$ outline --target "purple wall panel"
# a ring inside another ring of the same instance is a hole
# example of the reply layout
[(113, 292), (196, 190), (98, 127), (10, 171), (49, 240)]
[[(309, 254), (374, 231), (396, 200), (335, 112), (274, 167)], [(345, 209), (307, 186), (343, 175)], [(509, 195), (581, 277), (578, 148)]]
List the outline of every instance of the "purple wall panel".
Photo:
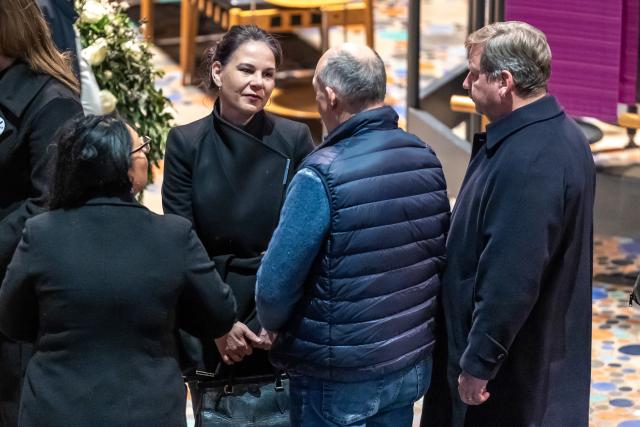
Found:
[(622, 37), (622, 51), (620, 81), (620, 88), (619, 101), (626, 104), (632, 104), (640, 101), (636, 99), (637, 89), (638, 64), (640, 25), (640, 0), (623, 0), (623, 19), (622, 26), (623, 30)]
[(620, 84), (622, 39), (621, 22), (623, 11), (623, 1), (639, 2), (640, 0), (609, 0), (605, 2), (598, 0), (505, 0), (505, 20), (518, 20), (527, 22), (542, 30), (546, 35), (552, 51), (552, 75), (549, 85), (549, 92), (556, 96), (569, 114), (576, 116), (589, 116), (612, 122), (617, 121), (617, 102), (622, 89)]

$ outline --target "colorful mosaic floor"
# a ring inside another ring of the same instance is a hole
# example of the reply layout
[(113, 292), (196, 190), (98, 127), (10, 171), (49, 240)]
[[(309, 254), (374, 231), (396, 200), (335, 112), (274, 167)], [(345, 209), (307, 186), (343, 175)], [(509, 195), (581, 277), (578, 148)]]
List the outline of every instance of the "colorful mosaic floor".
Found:
[(628, 307), (629, 287), (595, 282), (593, 292), (593, 334), (592, 357), (592, 383), (590, 413), (591, 427), (640, 427), (640, 307)]
[(630, 284), (634, 282), (640, 270), (640, 236), (635, 238), (627, 237), (612, 237), (596, 236), (594, 243), (594, 276), (595, 280), (625, 284)]
[[(594, 250), (593, 331), (592, 364), (592, 388), (590, 412), (591, 420), (590, 427), (640, 427), (640, 307), (628, 307), (629, 285), (640, 269), (640, 236), (624, 237), (596, 236)], [(464, 58), (460, 36), (465, 33), (464, 23), (453, 20), (451, 10), (459, 10), (455, 15), (466, 17), (466, 2), (459, 0), (423, 0), (423, 28), (430, 47), (421, 52), (422, 85), (441, 75)], [(400, 114), (404, 115), (406, 80), (406, 1), (376, 1), (376, 47), (388, 67), (389, 81), (388, 100)], [(179, 68), (160, 52), (156, 52), (156, 62), (166, 73), (158, 84), (172, 101), (176, 112), (176, 123), (180, 125), (210, 114), (211, 100), (196, 88), (182, 86)], [(160, 191), (162, 182), (160, 169), (155, 182), (145, 192), (144, 201), (153, 211), (161, 212)], [(419, 425), (421, 405), (419, 401), (415, 407), (414, 427)], [(194, 425), (193, 414), (189, 405), (187, 412), (189, 426)], [(610, 142), (614, 145), (620, 142), (605, 133), (605, 145)], [(331, 33), (334, 38), (342, 37), (341, 33)], [(357, 32), (350, 40), (357, 41)]]

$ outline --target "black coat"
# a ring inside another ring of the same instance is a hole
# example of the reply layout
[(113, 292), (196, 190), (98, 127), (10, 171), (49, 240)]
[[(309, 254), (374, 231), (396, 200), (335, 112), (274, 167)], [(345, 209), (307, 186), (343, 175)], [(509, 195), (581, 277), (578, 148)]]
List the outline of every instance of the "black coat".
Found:
[(186, 425), (185, 412), (186, 394), (176, 356), (176, 344), (173, 331), (177, 325), (193, 334), (210, 340), (227, 332), (235, 320), (234, 300), (229, 287), (223, 283), (189, 222), (174, 215), (158, 216), (134, 201), (115, 198), (97, 198), (76, 209), (51, 211), (27, 220), (24, 234), (9, 267), (0, 292), (0, 331), (15, 340), (34, 341), (34, 354), (28, 364), (21, 398), (19, 426), (164, 426), (171, 427)]
[[(587, 141), (575, 123), (565, 115), (553, 96), (547, 96), (489, 125), (486, 134), (476, 135), (468, 169), (453, 211), (448, 242), (448, 266), (443, 279), (442, 296), (448, 336), (448, 377), (454, 417), (443, 425), (478, 427), (584, 427), (588, 426), (591, 346), (592, 221), (595, 181), (595, 169)], [(489, 400), (482, 405), (466, 407), (458, 397), (457, 379), (462, 369), (482, 379), (488, 379)], [(428, 403), (424, 409), (425, 426), (440, 425), (429, 422), (431, 407)], [(430, 393), (443, 393), (434, 386)]]
[[(263, 112), (257, 114), (245, 128), (238, 128), (221, 118), (216, 107), (211, 115), (189, 124), (172, 129), (168, 137), (164, 166), (164, 178), (162, 190), (164, 212), (183, 216), (191, 220), (210, 257), (214, 259), (222, 277), (232, 287), (238, 306), (239, 320), (247, 319), (255, 309), (255, 278), (262, 256), (277, 225), (287, 185), (295, 173), (300, 162), (313, 148), (312, 136), (306, 125)], [(204, 347), (205, 368), (214, 370), (219, 358), (214, 346), (210, 344)], [(252, 324), (254, 330), (258, 325)]]
[[(52, 154), (49, 147), (57, 130), (69, 119), (83, 112), (78, 96), (60, 82), (47, 75), (32, 73), (26, 64), (18, 61), (0, 74), (0, 281), (20, 239), (26, 219), (42, 211), (46, 199), (48, 178), (46, 165)], [(20, 377), (30, 353), (26, 346), (9, 342), (0, 335), (0, 412), (0, 426), (14, 427), (17, 419)]]
[(47, 165), (53, 153), (49, 147), (54, 141), (55, 132), (67, 121), (83, 112), (78, 96), (60, 82), (47, 75), (32, 73), (27, 65), (18, 61), (4, 72), (0, 80), (0, 118), (4, 123), (4, 129), (0, 134), (0, 278), (3, 273), (21, 236), (25, 220), (43, 210), (47, 195), (48, 174)]

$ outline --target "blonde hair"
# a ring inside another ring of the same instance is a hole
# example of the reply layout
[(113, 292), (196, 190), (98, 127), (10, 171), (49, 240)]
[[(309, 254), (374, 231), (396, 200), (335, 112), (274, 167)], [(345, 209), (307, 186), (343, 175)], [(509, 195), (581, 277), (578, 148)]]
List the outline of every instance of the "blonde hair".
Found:
[(480, 60), (480, 71), (486, 73), (489, 80), (496, 80), (504, 69), (512, 74), (517, 91), (523, 97), (534, 96), (545, 90), (551, 74), (551, 51), (543, 32), (529, 24), (517, 21), (508, 21), (506, 22), (498, 22), (484, 27), (469, 35), (464, 43), (468, 53), (473, 46), (482, 46), (483, 50)]
[(19, 59), (27, 63), (34, 72), (47, 74), (55, 78), (76, 93), (80, 90), (78, 81), (70, 66), (70, 55), (66, 53), (62, 54), (56, 48), (43, 15), (35, 0), (0, 0), (0, 55), (10, 58)]

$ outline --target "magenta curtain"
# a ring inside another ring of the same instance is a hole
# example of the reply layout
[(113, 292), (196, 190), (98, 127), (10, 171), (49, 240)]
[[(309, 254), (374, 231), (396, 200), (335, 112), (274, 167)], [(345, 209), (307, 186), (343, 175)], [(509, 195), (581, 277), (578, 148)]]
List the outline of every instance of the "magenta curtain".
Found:
[(576, 116), (588, 116), (611, 122), (617, 122), (617, 106), (619, 102), (627, 104), (636, 102), (638, 51), (638, 40), (640, 32), (640, 0), (505, 0), (505, 20), (517, 20), (527, 22), (542, 30), (546, 35), (552, 51), (552, 75), (549, 85), (549, 92), (556, 96), (569, 114)]

